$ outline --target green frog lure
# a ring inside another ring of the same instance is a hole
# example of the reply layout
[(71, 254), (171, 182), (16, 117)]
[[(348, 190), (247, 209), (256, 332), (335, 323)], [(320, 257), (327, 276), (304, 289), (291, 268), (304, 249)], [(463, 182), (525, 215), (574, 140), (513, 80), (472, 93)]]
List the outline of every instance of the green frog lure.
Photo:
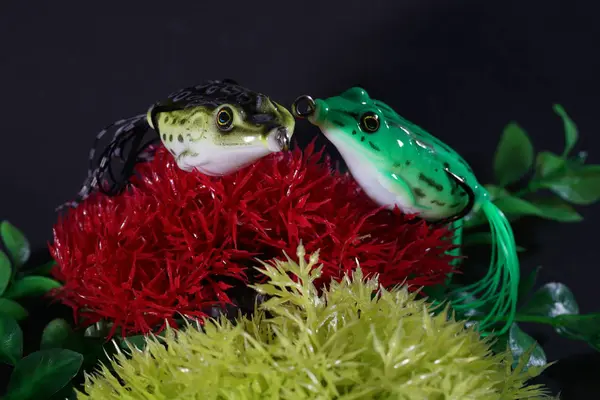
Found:
[[(368, 196), (378, 204), (392, 209), (396, 206), (405, 213), (418, 213), (423, 220), (451, 225), (455, 230), (455, 240), (460, 243), (463, 219), (473, 211), (481, 210), (489, 222), (492, 236), (492, 258), (487, 275), (479, 281), (459, 290), (471, 292), (476, 300), (469, 301), (463, 298), (453, 301), (453, 306), (457, 311), (492, 306), (484, 319), (479, 322), (479, 330), (487, 336), (487, 330), (502, 327), (494, 333), (503, 335), (514, 321), (520, 273), (515, 241), (511, 227), (506, 217), (492, 201), (488, 192), (478, 181), (471, 168), (463, 158), (447, 145), (421, 128), (402, 117), (383, 102), (371, 98), (365, 90), (355, 87), (331, 98), (314, 100), (309, 96), (301, 96), (292, 104), (292, 112), (296, 118), (307, 118), (310, 123), (318, 127), (326, 137), (338, 150), (352, 175)], [(459, 292), (450, 298), (461, 298)]]
[[(288, 150), (296, 121), (289, 110), (262, 94), (251, 90), (230, 79), (208, 81), (199, 85), (178, 90), (165, 99), (154, 104), (145, 113), (115, 122), (99, 132), (90, 151), (88, 175), (75, 200), (64, 204), (58, 208), (75, 207), (96, 190), (110, 196), (120, 193), (127, 185), (137, 163), (151, 160), (158, 145), (162, 144), (173, 156), (179, 168), (186, 171), (197, 170), (207, 175), (216, 176), (229, 174), (271, 153)], [(107, 133), (115, 129), (111, 142), (98, 154), (99, 143)]]

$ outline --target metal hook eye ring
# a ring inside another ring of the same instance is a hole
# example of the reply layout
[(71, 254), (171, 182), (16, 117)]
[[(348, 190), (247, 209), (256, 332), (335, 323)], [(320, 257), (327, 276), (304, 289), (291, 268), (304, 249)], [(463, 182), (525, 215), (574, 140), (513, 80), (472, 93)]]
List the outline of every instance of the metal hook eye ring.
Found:
[[(314, 100), (311, 96), (306, 95), (302, 95), (295, 99), (292, 105), (292, 114), (297, 118), (307, 118), (315, 112), (316, 108), (316, 104)], [(302, 102), (306, 102), (307, 107), (306, 111), (300, 111), (299, 106)]]

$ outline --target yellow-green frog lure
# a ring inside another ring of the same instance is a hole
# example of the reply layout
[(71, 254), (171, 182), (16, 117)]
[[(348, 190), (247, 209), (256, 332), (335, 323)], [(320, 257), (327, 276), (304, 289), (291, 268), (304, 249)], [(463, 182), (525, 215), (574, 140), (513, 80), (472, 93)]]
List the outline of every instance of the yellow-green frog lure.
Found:
[(485, 335), (487, 329), (501, 327), (495, 334), (501, 334), (507, 331), (514, 320), (520, 272), (513, 232), (507, 219), (500, 209), (492, 202), (489, 194), (479, 182), (467, 162), (449, 146), (399, 115), (385, 103), (371, 98), (365, 90), (355, 87), (333, 97), (313, 100), (310, 96), (300, 96), (292, 106), (292, 113), (298, 118), (306, 118), (319, 129), (338, 150), (353, 177), (365, 192), (378, 204), (392, 209), (396, 206), (405, 213), (418, 213), (420, 217), (428, 221), (453, 225), (459, 243), (464, 216), (479, 208), (489, 221), (493, 242), (492, 260), (487, 274), (481, 281), (459, 289), (470, 291), (479, 300), (457, 300), (453, 302), (454, 309), (465, 310), (487, 306), (492, 308), (484, 319), (479, 322), (479, 328)]
[[(186, 171), (197, 170), (207, 175), (216, 176), (225, 175), (236, 171), (271, 153), (288, 150), (296, 121), (288, 110), (265, 95), (242, 86), (230, 79), (208, 81), (203, 84), (178, 90), (150, 107), (147, 112), (109, 125), (98, 134), (90, 153), (88, 176), (75, 201), (64, 204), (60, 209), (66, 206), (75, 207), (96, 190), (108, 195), (119, 194), (126, 186), (137, 163), (152, 160), (156, 145), (162, 143), (175, 159), (178, 167)], [(116, 129), (110, 142), (98, 157), (97, 147), (101, 139), (112, 129)], [(120, 173), (115, 171), (115, 164), (121, 167)]]

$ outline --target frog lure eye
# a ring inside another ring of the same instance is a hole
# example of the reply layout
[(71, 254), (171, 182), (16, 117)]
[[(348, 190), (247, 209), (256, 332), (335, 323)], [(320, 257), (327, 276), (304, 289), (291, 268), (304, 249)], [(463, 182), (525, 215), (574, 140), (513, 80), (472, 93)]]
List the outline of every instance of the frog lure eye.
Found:
[(493, 203), (489, 194), (478, 181), (472, 169), (462, 157), (445, 143), (399, 115), (384, 102), (371, 98), (363, 88), (354, 87), (338, 95), (325, 99), (314, 99), (309, 96), (300, 96), (293, 103), (291, 109), (295, 117), (305, 119), (317, 127), (336, 148), (345, 162), (351, 174), (367, 195), (377, 204), (392, 209), (397, 206), (403, 213), (417, 214), (423, 219), (434, 223), (451, 224), (455, 232), (454, 244), (460, 244), (464, 220), (473, 210), (481, 210), (491, 228), (493, 252), (487, 275), (480, 281), (459, 289), (471, 293), (476, 300), (471, 301), (457, 291), (449, 294), (454, 308), (458, 311), (485, 308), (487, 316), (478, 323), (480, 331), (486, 336), (491, 329), (497, 334), (504, 334), (510, 327), (515, 318), (520, 271), (513, 232), (507, 219), (500, 209)]
[[(172, 154), (179, 168), (188, 171), (197, 170), (207, 175), (218, 176), (229, 174), (271, 153), (288, 150), (296, 121), (288, 110), (265, 95), (242, 86), (230, 79), (211, 80), (199, 85), (178, 90), (150, 107), (147, 112), (111, 124), (99, 132), (90, 151), (88, 175), (75, 200), (64, 204), (56, 210), (76, 206), (93, 192), (98, 191), (110, 196), (119, 194), (127, 185), (137, 163), (153, 160), (156, 147), (161, 144)], [(113, 136), (102, 152), (97, 151), (100, 142), (110, 130), (114, 130)]]

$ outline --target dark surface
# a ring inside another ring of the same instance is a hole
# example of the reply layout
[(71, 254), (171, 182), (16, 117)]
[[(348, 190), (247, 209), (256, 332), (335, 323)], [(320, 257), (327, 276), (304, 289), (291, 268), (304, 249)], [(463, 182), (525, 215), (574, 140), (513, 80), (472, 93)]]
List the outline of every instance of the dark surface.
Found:
[[(300, 94), (327, 96), (358, 84), (458, 150), (472, 164), (485, 184), (491, 180), (491, 158), (505, 123), (516, 119), (532, 136), (537, 149), (563, 150), (562, 123), (552, 111), (552, 103), (561, 102), (581, 129), (580, 149), (590, 150), (590, 162), (600, 163), (600, 140), (597, 115), (600, 102), (597, 7), (588, 1), (436, 1), (416, 0), (362, 1), (338, 0), (312, 6), (298, 2), (215, 2), (144, 2), (143, 8), (103, 2), (104, 9), (81, 11), (46, 2), (4, 2), (0, 7), (0, 79), (2, 120), (0, 150), (0, 219), (8, 219), (28, 234), (35, 248), (42, 248), (50, 238), (55, 206), (73, 198), (85, 176), (89, 148), (97, 131), (107, 123), (145, 111), (148, 105), (180, 87), (196, 84), (208, 79), (234, 78), (244, 85), (262, 91), (287, 106)], [(597, 251), (600, 205), (580, 209), (586, 220), (577, 224), (537, 223), (533, 229), (517, 229), (518, 238), (535, 245), (522, 262), (525, 271), (542, 264), (540, 282), (561, 281), (574, 290), (582, 312), (600, 311), (597, 290), (600, 273)], [(561, 360), (546, 373), (547, 381), (567, 399), (590, 398), (600, 395), (600, 356), (582, 343), (562, 339), (549, 330), (535, 327), (528, 330), (541, 340), (550, 360)], [(318, 132), (301, 122), (296, 133), (303, 144)]]

